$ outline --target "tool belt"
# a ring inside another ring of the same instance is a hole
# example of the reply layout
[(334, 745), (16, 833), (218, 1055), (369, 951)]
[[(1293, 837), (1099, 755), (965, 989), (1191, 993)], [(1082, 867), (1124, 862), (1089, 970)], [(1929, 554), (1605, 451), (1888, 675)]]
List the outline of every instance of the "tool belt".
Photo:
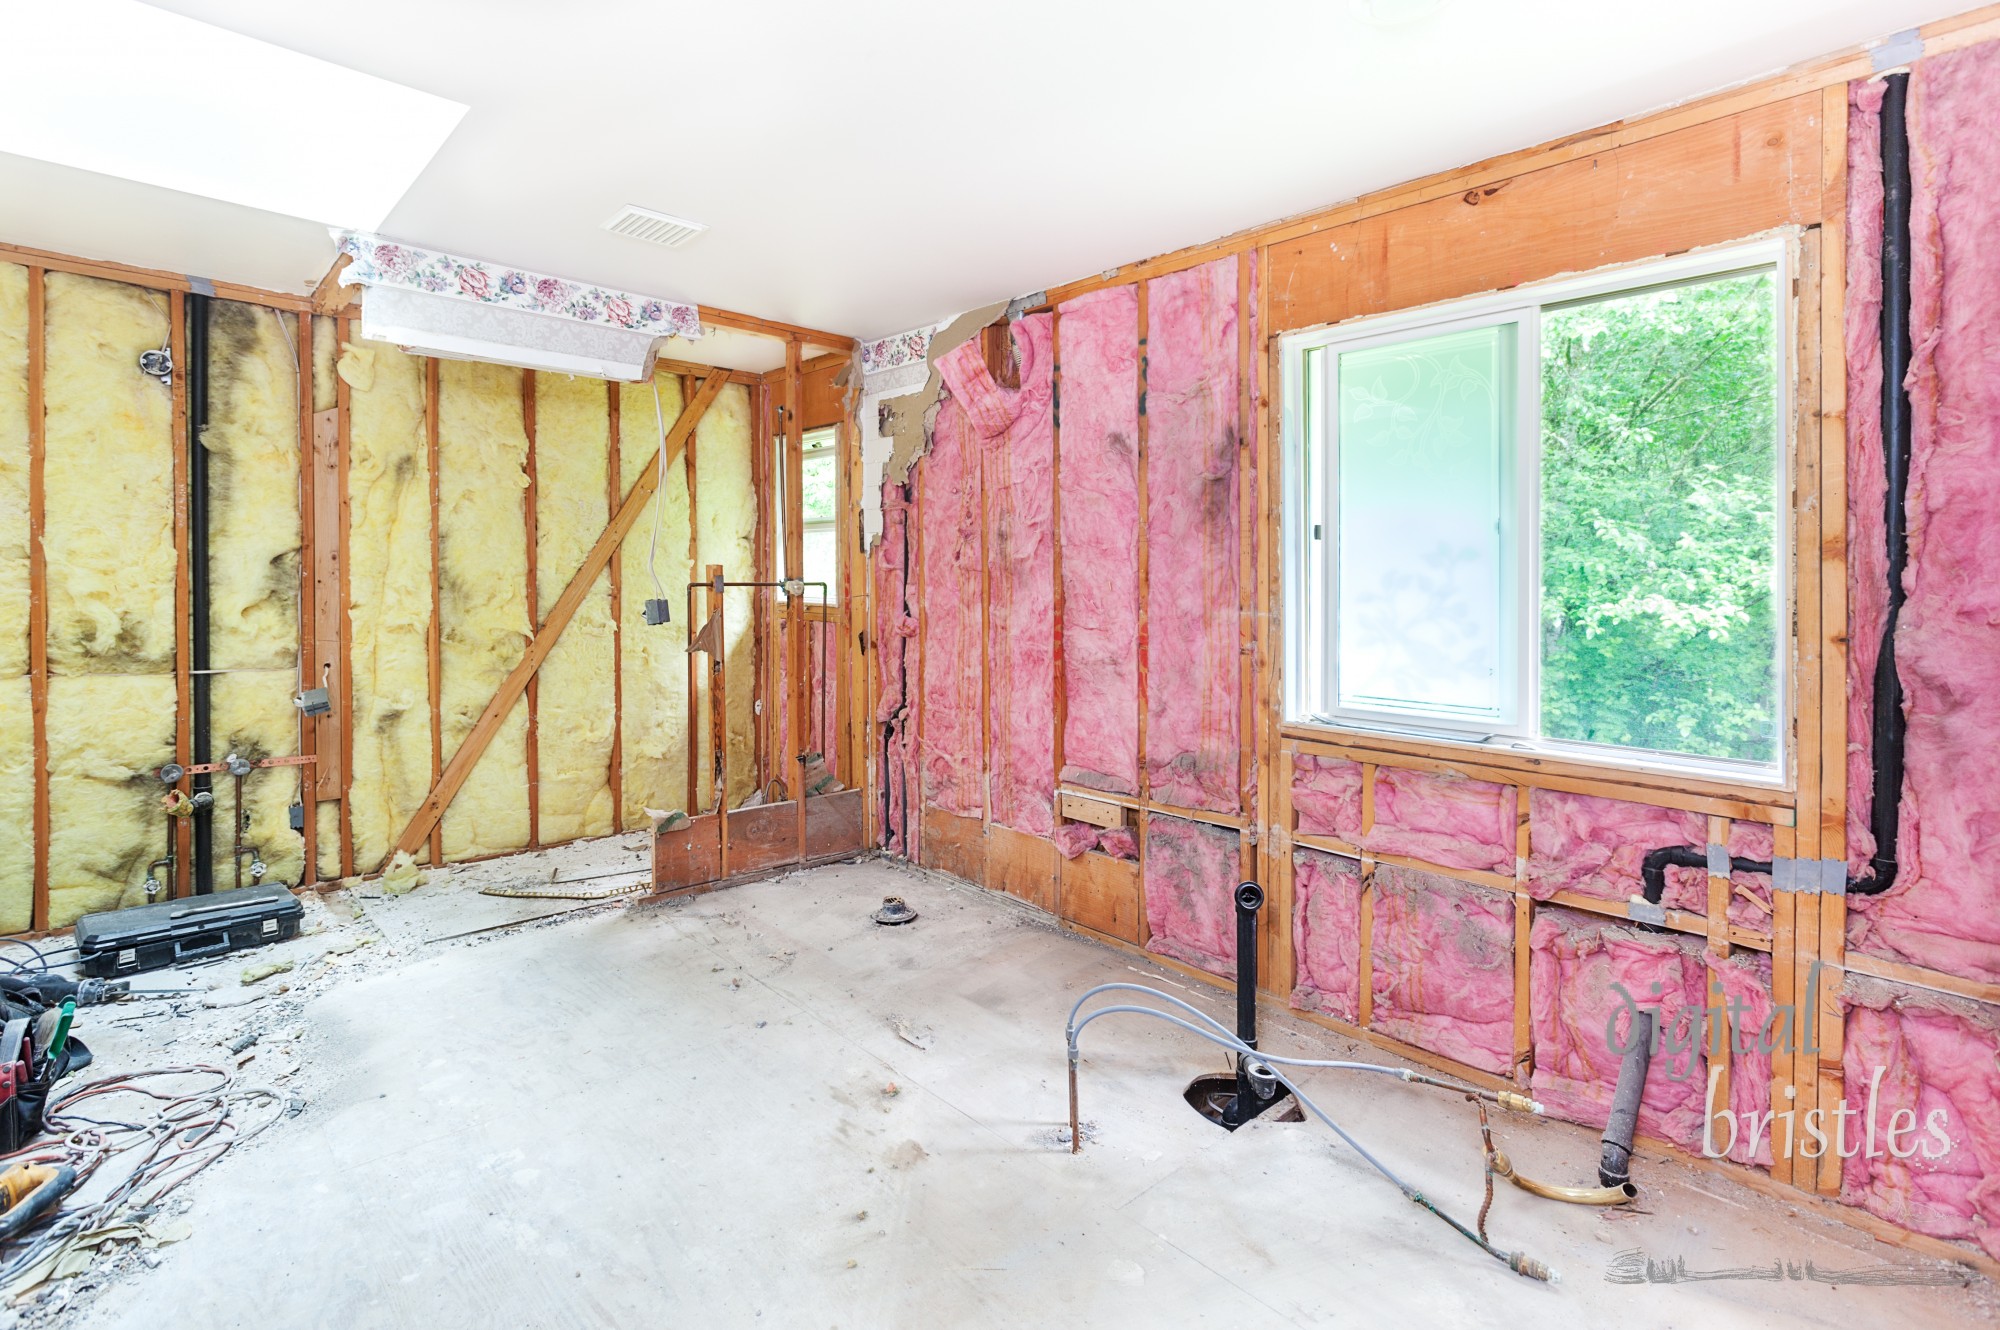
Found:
[[(62, 1078), (89, 1065), (92, 1054), (80, 1040), (69, 1036), (52, 1058), (47, 1051), (54, 1045), (61, 1000), (74, 992), (74, 987), (61, 979), (10, 975), (0, 977), (0, 1155), (22, 1149), (44, 1130), (43, 1112), (52, 1089)], [(49, 991), (37, 986), (46, 982)]]

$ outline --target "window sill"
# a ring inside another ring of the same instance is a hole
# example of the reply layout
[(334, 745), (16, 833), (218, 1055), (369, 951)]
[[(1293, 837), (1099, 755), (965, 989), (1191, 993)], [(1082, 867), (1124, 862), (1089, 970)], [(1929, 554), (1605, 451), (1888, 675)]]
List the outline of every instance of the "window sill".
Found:
[(1666, 792), (1695, 797), (1708, 803), (1745, 805), (1744, 811), (1724, 814), (1787, 826), (1795, 824), (1796, 790), (1789, 780), (1775, 776), (1768, 781), (1728, 777), (1660, 764), (1641, 764), (1551, 747), (1522, 747), (1523, 740), (1476, 741), (1400, 734), (1389, 730), (1363, 729), (1316, 721), (1287, 720), (1280, 724), (1280, 738), (1336, 748), (1357, 760), (1404, 766), (1411, 757), (1469, 769), (1478, 777), (1505, 783), (1510, 777), (1551, 778), (1550, 787), (1647, 802), (1650, 794)]

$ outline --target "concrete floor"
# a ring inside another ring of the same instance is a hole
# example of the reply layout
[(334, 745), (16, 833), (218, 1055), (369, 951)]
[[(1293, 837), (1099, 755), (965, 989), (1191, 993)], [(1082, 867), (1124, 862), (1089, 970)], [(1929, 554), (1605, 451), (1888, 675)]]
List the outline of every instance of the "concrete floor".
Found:
[[(671, 1325), (866, 1327), (1174, 1326), (1407, 1322), (1412, 1325), (1992, 1325), (1993, 1287), (1876, 1287), (1765, 1280), (1626, 1285), (1605, 1280), (1615, 1256), (1633, 1250), (1701, 1269), (1812, 1262), (1823, 1271), (1891, 1264), (1904, 1278), (1933, 1279), (1946, 1270), (1693, 1168), (1641, 1159), (1641, 1210), (1600, 1212), (1539, 1201), (1501, 1185), (1489, 1224), (1497, 1242), (1541, 1256), (1564, 1276), (1556, 1288), (1518, 1278), (1409, 1204), (1318, 1124), (1260, 1124), (1232, 1136), (1201, 1121), (1177, 1096), (1191, 1074), (1221, 1067), (1220, 1051), (1155, 1022), (1109, 1017), (1085, 1037), (1083, 1155), (1066, 1153), (1062, 1029), (1070, 1002), (1091, 984), (1120, 979), (1165, 983), (1227, 1020), (1226, 998), (1071, 934), (999, 896), (873, 861), (644, 908), (607, 907), (444, 944), (421, 928), (395, 963), (349, 977), (310, 1000), (302, 1053), (318, 1073), (312, 1106), (188, 1185), (195, 1236), (162, 1252), (160, 1266), (109, 1282), (74, 1319), (92, 1327), (653, 1327)], [(1461, 1099), (1399, 1083), (1317, 1073), (1306, 1082), (1351, 1132), (1467, 1221), (1481, 1199), (1476, 1116)], [(1588, 1179), (1596, 1133), (1503, 1114), (1498, 1130), (1522, 1170), (1557, 1182)], [(1271, 1017), (1264, 1046), (1325, 1057), (1356, 1048), (1311, 1026)], [(912, 927), (880, 929), (866, 915), (890, 891), (923, 913)], [(406, 902), (433, 909), (444, 893), (424, 888)]]

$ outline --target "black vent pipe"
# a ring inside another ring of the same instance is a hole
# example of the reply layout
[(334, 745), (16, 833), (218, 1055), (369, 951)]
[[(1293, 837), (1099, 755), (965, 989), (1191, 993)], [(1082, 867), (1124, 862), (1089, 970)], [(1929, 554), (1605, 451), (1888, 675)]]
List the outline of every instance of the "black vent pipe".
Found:
[[(186, 364), (181, 367), (186, 386), (189, 468), (188, 479), (191, 730), (190, 742), (191, 764), (199, 768), (213, 761), (210, 738), (212, 712), (209, 560), (210, 494), (208, 458), (202, 439), (209, 417), (209, 298), (190, 292), (184, 303)], [(193, 816), (193, 889), (196, 894), (210, 894), (214, 888), (214, 807), (211, 776), (204, 773), (191, 777), (196, 806)]]
[(1912, 407), (1906, 381), (1911, 361), (1911, 212), (1912, 192), (1907, 125), (1908, 72), (1888, 75), (1879, 121), (1884, 185), (1882, 260), (1881, 338), (1883, 363), (1881, 404), (1886, 487), (1884, 504), (1888, 592), (1887, 607), (1873, 685), (1871, 824), (1876, 844), (1868, 878), (1848, 882), (1849, 893), (1869, 895), (1887, 891), (1897, 878), (1900, 802), (1903, 780), (1906, 724), (1895, 650), (1895, 633), (1905, 597), (1904, 576), (1907, 559), (1906, 489), (1911, 447)]

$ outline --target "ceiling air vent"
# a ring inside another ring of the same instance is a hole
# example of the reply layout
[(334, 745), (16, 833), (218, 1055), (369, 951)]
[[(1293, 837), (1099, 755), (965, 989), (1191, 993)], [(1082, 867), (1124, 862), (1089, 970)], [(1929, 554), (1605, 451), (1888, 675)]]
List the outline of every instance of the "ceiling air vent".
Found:
[(706, 230), (706, 225), (643, 208), (629, 205), (604, 224), (604, 229), (616, 234), (669, 247), (680, 247)]

